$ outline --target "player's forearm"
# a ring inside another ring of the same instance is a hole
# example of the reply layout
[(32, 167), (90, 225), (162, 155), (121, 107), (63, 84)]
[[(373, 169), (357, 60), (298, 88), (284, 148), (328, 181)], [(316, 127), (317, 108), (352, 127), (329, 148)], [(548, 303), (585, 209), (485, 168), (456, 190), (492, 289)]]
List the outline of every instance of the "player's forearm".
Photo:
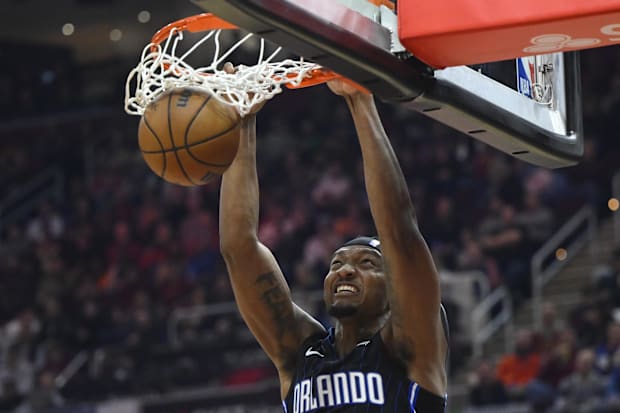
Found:
[(374, 221), (380, 236), (382, 231), (392, 235), (411, 229), (411, 224), (415, 224), (415, 214), (406, 183), (394, 151), (383, 128), (372, 97), (368, 95), (358, 95), (346, 98), (354, 120), (362, 152), (366, 188)]
[(242, 120), (238, 152), (232, 164), (224, 174), (222, 180), (220, 199), (220, 243), (223, 251), (238, 248), (246, 242), (256, 241), (259, 211), (259, 197), (258, 180), (256, 170), (256, 153), (255, 116), (251, 115)]

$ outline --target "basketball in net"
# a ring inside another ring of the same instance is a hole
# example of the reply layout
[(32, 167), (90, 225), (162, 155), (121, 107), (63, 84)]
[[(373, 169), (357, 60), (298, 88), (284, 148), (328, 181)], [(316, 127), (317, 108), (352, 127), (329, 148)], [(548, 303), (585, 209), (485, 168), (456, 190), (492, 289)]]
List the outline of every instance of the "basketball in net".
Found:
[(212, 178), (223, 173), (233, 161), (238, 149), (240, 117), (233, 107), (220, 102), (207, 92), (196, 88), (184, 87), (164, 92), (155, 100), (146, 106), (139, 125), (138, 136), (140, 149), (146, 163), (153, 172), (168, 182), (184, 186), (193, 186), (205, 184)]
[[(305, 61), (302, 57), (295, 59), (279, 56), (283, 54), (281, 46), (272, 51), (264, 39), (251, 33), (246, 34), (231, 45), (225, 44), (223, 32), (239, 31), (235, 26), (211, 14), (206, 13), (185, 18), (169, 24), (157, 32), (143, 51), (138, 65), (130, 71), (126, 81), (125, 110), (128, 114), (141, 116), (148, 105), (158, 99), (161, 94), (174, 88), (185, 87), (197, 88), (207, 92), (221, 103), (234, 107), (241, 116), (247, 115), (253, 107), (272, 98), (281, 92), (283, 87), (294, 89), (317, 85), (340, 76), (314, 63)], [(254, 64), (235, 64), (235, 52), (244, 45), (248, 47), (248, 40), (258, 38), (258, 44), (255, 48), (256, 58)], [(183, 40), (185, 32), (204, 33), (201, 39), (192, 44), (185, 52)], [(200, 58), (206, 65), (193, 67), (187, 60), (197, 51), (202, 52)], [(227, 62), (232, 63), (235, 69), (234, 74), (223, 70), (223, 65)]]
[[(205, 13), (173, 22), (158, 31), (143, 51), (138, 65), (130, 71), (126, 83), (125, 110), (128, 114), (142, 116), (139, 128), (139, 145), (145, 161), (155, 173), (167, 181), (184, 186), (202, 185), (215, 175), (222, 174), (234, 159), (238, 146), (240, 117), (249, 114), (253, 108), (281, 92), (283, 87), (294, 89), (316, 85), (341, 76), (300, 57), (294, 59), (281, 56), (282, 47), (271, 50), (264, 39), (251, 33), (246, 34), (231, 45), (224, 45), (223, 32), (238, 30), (235, 26), (211, 14)], [(255, 64), (234, 64), (234, 52), (253, 37), (259, 37)], [(202, 37), (185, 51), (182, 42), (186, 32), (203, 33)], [(197, 49), (202, 52), (201, 59), (206, 65), (195, 67), (186, 61)], [(223, 70), (224, 62), (232, 62), (235, 71)]]

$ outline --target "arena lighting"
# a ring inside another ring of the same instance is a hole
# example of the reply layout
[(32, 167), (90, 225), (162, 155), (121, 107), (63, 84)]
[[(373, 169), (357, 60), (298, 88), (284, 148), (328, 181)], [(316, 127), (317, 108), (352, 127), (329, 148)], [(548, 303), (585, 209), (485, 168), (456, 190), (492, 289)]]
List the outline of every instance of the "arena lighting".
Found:
[(567, 250), (563, 248), (558, 248), (555, 253), (555, 256), (558, 261), (562, 261), (566, 259), (567, 257)]
[(150, 21), (151, 19), (151, 13), (147, 10), (143, 10), (138, 13), (137, 18), (138, 22), (142, 23), (146, 23)]
[(616, 212), (619, 210), (620, 206), (620, 202), (617, 198), (613, 198), (613, 197), (608, 200), (608, 207), (612, 212)]
[(120, 29), (116, 28), (110, 31), (109, 37), (111, 41), (116, 42), (120, 41), (122, 38), (122, 32)]
[(62, 27), (61, 31), (64, 36), (70, 36), (74, 33), (75, 27), (72, 23), (65, 23)]

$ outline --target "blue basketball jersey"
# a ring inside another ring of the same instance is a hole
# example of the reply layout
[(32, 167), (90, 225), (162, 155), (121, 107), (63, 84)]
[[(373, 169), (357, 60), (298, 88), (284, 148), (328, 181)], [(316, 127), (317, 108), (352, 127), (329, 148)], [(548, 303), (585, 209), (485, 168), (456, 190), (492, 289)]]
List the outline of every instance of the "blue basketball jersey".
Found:
[(334, 330), (330, 329), (328, 336), (310, 338), (301, 348), (296, 361), (296, 371), (293, 383), (283, 403), (285, 413), (325, 413), (329, 412), (390, 413), (414, 412), (419, 413), (445, 413), (446, 397), (440, 397), (422, 388), (416, 383), (408, 379), (405, 366), (391, 356), (378, 333), (369, 340), (360, 342), (344, 359), (339, 357), (334, 344)]

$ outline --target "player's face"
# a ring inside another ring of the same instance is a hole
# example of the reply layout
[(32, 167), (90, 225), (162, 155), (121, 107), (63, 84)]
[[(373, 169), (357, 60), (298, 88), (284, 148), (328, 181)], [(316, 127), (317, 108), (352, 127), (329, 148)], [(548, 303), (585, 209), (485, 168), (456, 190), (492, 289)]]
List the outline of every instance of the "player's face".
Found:
[(338, 249), (333, 255), (330, 265), (330, 269), (324, 281), (324, 298), (329, 314), (337, 318), (361, 315), (368, 317), (377, 317), (382, 315), (388, 310), (387, 289), (383, 268), (383, 260), (381, 254), (373, 248), (361, 246), (350, 246)]

